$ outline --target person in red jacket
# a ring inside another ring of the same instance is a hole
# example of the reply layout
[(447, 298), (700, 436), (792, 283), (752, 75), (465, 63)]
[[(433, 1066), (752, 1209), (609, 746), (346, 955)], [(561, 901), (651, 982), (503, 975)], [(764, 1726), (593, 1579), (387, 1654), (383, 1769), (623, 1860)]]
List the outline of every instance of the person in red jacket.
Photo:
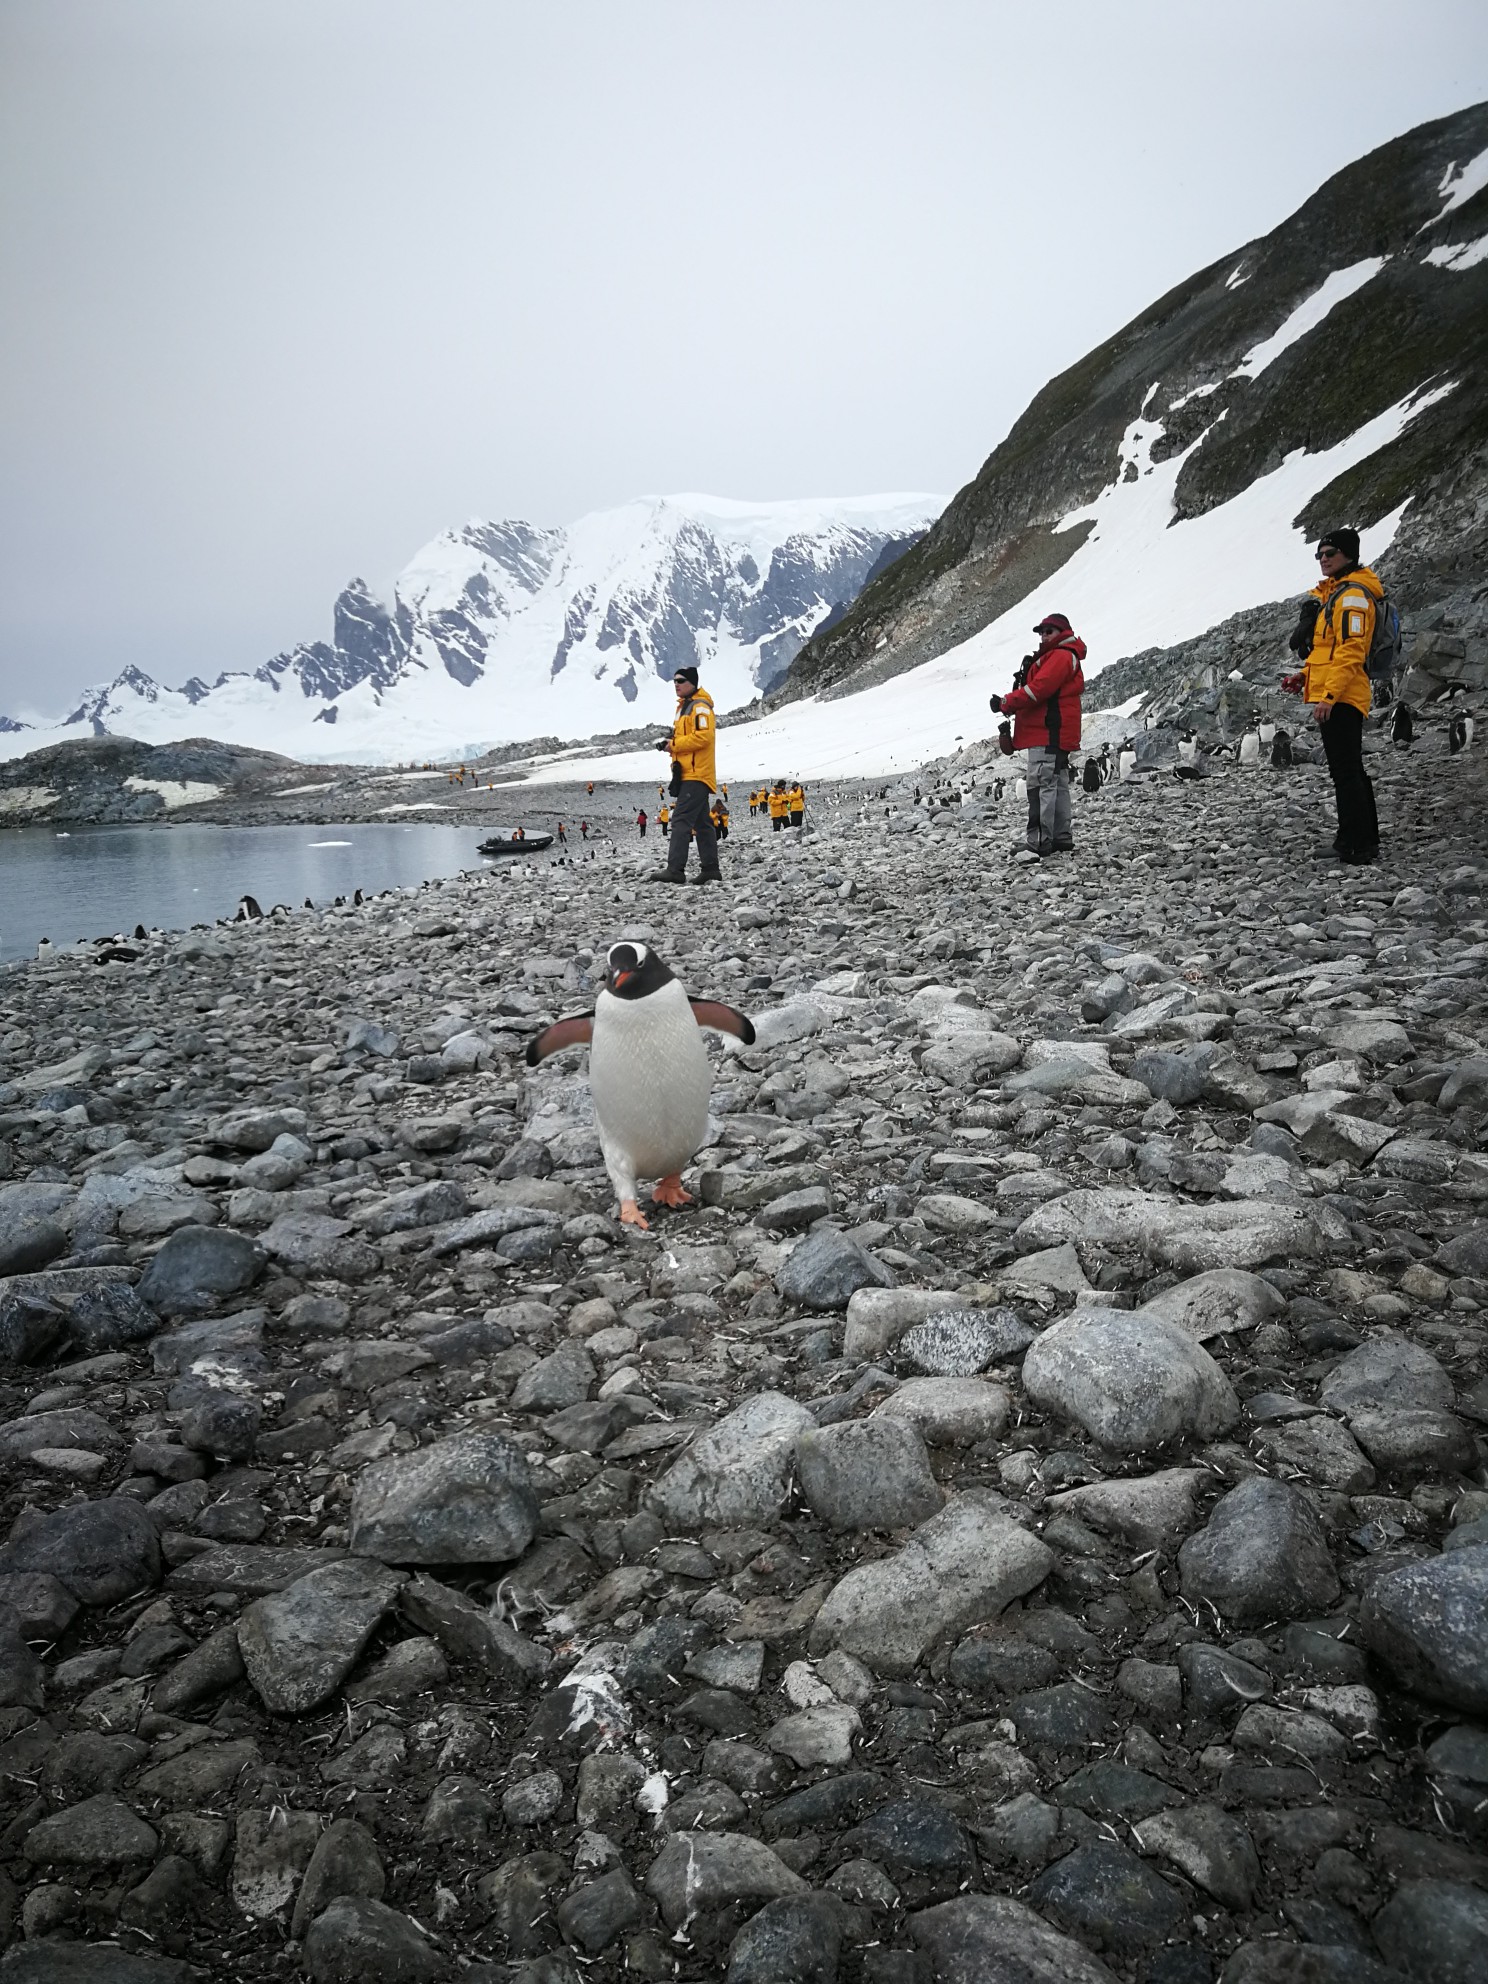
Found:
[(992, 711), (1014, 715), (1013, 749), (1027, 751), (1028, 819), (1026, 845), (1034, 857), (1073, 850), (1069, 754), (1079, 746), (1081, 730), (1082, 663), (1088, 651), (1063, 614), (1047, 614), (1034, 629), (1041, 639), (1036, 654), (1026, 658), (1010, 693), (990, 698)]

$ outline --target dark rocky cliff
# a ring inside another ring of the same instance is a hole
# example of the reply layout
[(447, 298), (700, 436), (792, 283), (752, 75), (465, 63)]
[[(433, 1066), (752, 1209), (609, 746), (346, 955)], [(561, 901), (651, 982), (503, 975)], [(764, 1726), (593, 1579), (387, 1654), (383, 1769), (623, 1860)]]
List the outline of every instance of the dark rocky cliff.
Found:
[[(1296, 521), (1309, 530), (1344, 521), (1363, 528), (1412, 499), (1385, 568), (1402, 604), (1417, 622), (1444, 615), (1460, 637), (1481, 631), (1484, 603), (1472, 591), (1483, 564), (1488, 410), (1488, 260), (1460, 268), (1442, 265), (1441, 253), (1488, 230), (1488, 188), (1445, 211), (1448, 176), (1488, 146), (1488, 103), (1406, 133), (1337, 174), (1278, 229), (1197, 273), (1044, 388), (924, 538), (870, 582), (848, 612), (805, 645), (772, 701), (854, 692), (933, 658), (970, 637), (1059, 569), (1085, 539), (1088, 524), (1054, 535), (1054, 526), (1116, 479), (1121, 435), (1146, 405), (1165, 428), (1153, 457), (1163, 459), (1209, 433), (1179, 474), (1174, 513), (1193, 517), (1229, 500), (1297, 449), (1329, 448), (1411, 393), (1452, 380), (1455, 388), (1388, 445), (1319, 492)], [(1372, 258), (1387, 258), (1381, 270), (1257, 376), (1235, 375), (1243, 355), (1272, 334), (1329, 274)]]

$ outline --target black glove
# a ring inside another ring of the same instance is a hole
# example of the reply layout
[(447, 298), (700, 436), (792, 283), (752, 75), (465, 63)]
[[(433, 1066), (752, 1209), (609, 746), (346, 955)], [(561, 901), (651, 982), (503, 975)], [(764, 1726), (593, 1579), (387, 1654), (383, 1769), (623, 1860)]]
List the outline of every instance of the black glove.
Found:
[(1314, 641), (1316, 623), (1321, 610), (1321, 602), (1314, 597), (1303, 601), (1299, 610), (1298, 624), (1287, 641), (1288, 648), (1301, 659), (1306, 660), (1311, 652)]
[(653, 747), (656, 751), (670, 753), (672, 746), (672, 739), (669, 737), (664, 739), (656, 741)]
[(992, 711), (1000, 713), (1002, 708), (1002, 697), (995, 694), (989, 698), (989, 705)]

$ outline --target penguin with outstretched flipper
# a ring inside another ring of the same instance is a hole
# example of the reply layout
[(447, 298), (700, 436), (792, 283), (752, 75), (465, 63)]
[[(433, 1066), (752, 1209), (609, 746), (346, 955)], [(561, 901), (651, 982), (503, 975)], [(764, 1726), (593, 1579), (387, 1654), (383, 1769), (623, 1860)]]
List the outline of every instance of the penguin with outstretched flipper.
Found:
[(567, 1046), (590, 1045), (590, 1082), (602, 1152), (625, 1225), (649, 1226), (637, 1203), (637, 1179), (656, 1179), (652, 1199), (673, 1208), (690, 1202), (679, 1175), (704, 1141), (712, 1074), (699, 1029), (710, 1026), (752, 1045), (756, 1034), (749, 1018), (723, 1003), (689, 998), (665, 962), (647, 944), (630, 940), (610, 947), (604, 981), (593, 1012), (562, 1019), (541, 1032), (526, 1048), (529, 1067)]

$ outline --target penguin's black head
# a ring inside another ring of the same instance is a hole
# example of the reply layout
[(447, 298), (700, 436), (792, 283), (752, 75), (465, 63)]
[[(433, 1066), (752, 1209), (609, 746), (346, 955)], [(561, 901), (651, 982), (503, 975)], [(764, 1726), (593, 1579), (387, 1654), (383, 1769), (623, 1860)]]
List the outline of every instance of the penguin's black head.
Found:
[(611, 946), (607, 954), (605, 986), (612, 995), (625, 999), (641, 999), (651, 994), (673, 978), (673, 974), (658, 954), (642, 942), (626, 941)]

